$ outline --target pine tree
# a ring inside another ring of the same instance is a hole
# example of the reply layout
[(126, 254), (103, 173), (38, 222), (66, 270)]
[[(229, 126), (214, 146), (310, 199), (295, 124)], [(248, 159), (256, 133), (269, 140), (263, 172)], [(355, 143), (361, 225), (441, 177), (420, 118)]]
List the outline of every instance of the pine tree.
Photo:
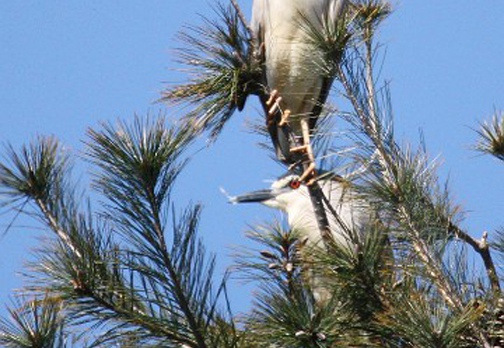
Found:
[[(185, 29), (180, 38), (188, 45), (180, 51), (180, 59), (190, 67), (192, 79), (163, 93), (163, 101), (188, 104), (193, 107), (181, 123), (170, 126), (164, 117), (139, 117), (116, 124), (106, 123), (87, 132), (85, 159), (95, 168), (91, 187), (101, 198), (97, 208), (72, 180), (72, 158), (54, 137), (40, 137), (18, 149), (7, 145), (0, 166), (0, 194), (8, 206), (32, 217), (54, 234), (37, 251), (38, 259), (25, 270), (29, 283), (21, 296), (14, 298), (9, 318), (0, 319), (0, 343), (6, 347), (67, 347), (74, 346), (176, 347), (504, 347), (504, 299), (500, 290), (503, 278), (493, 260), (494, 255), (504, 256), (504, 232), (491, 242), (485, 233), (479, 241), (461, 227), (460, 207), (453, 202), (447, 184), (440, 181), (436, 173), (438, 164), (430, 159), (424, 146), (399, 145), (393, 131), (392, 103), (388, 85), (377, 78), (374, 69), (380, 48), (375, 35), (392, 10), (389, 4), (380, 0), (355, 0), (343, 26), (332, 31), (317, 32), (307, 23), (313, 45), (323, 52), (328, 73), (336, 77), (336, 87), (345, 100), (347, 111), (327, 106), (312, 141), (324, 170), (353, 173), (346, 178), (373, 212), (364, 239), (353, 239), (354, 249), (329, 244), (322, 248), (307, 248), (301, 233), (274, 222), (252, 228), (247, 235), (258, 247), (239, 251), (232, 271), (257, 285), (251, 312), (239, 317), (232, 316), (226, 290), (227, 276), (220, 280), (214, 272), (215, 260), (197, 236), (202, 206), (178, 207), (170, 194), (187, 161), (188, 147), (203, 133), (217, 138), (225, 123), (247, 99), (257, 95), (263, 107), (265, 94), (261, 64), (248, 24), (235, 2), (216, 6), (217, 19), (206, 19), (203, 25)], [(497, 113), (491, 122), (481, 124), (481, 140), (476, 149), (504, 160), (504, 116)], [(484, 276), (470, 272), (469, 259), (481, 259)], [(345, 127), (344, 137), (328, 137), (335, 117), (339, 127)], [(329, 296), (321, 301), (315, 289), (323, 287)], [(344, 154), (330, 162), (330, 153)], [(322, 214), (334, 214), (330, 209), (322, 209)]]

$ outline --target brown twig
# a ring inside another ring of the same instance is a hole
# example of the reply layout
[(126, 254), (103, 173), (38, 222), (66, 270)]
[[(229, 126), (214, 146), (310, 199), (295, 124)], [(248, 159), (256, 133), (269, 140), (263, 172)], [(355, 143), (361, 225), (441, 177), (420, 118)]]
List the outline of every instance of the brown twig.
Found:
[[(334, 244), (334, 240), (330, 230), (329, 220), (328, 220), (326, 211), (324, 207), (324, 194), (317, 182), (316, 181), (309, 185), (308, 184), (308, 189), (314, 210), (321, 237), (324, 243), (325, 247), (329, 249)], [(269, 97), (263, 89), (258, 95), (261, 104), (267, 121), (269, 118), (270, 106), (267, 104)], [(290, 134), (292, 139), (296, 139), (288, 123), (284, 123), (281, 127)], [(306, 171), (311, 163), (304, 162), (296, 164), (302, 172)]]
[[(382, 136), (378, 128), (379, 122), (374, 103), (376, 97), (373, 85), (372, 76), (372, 53), (371, 55), (372, 44), (370, 38), (366, 38), (365, 42), (366, 56), (365, 60), (367, 100), (368, 106), (366, 113), (354, 92), (351, 84), (341, 67), (336, 68), (339, 79), (342, 84), (348, 98), (355, 110), (366, 132), (376, 149), (379, 161), (382, 169), (383, 177), (398, 195), (402, 196), (402, 191), (395, 181), (397, 170), (395, 162), (382, 144)], [(441, 295), (448, 304), (456, 310), (463, 310), (463, 305), (462, 301), (450, 282), (446, 280), (441, 269), (436, 264), (425, 242), (421, 237), (420, 234), (409, 219), (409, 214), (403, 204), (399, 204), (398, 208), (402, 211), (402, 215), (407, 218), (411, 227), (413, 248), (415, 252), (425, 266), (430, 278), (434, 281), (438, 288)], [(495, 291), (500, 292), (500, 288), (492, 259), (486, 242), (486, 238), (483, 238), (481, 243), (475, 240), (450, 222), (449, 229), (453, 234), (466, 242), (474, 248), (482, 257), (489, 276), (492, 287)], [(478, 336), (483, 347), (491, 347), (483, 331), (479, 326), (475, 325), (473, 328)]]
[(495, 266), (490, 251), (489, 245), (487, 241), (488, 234), (485, 230), (480, 241), (476, 240), (451, 222), (450, 221), (448, 229), (455, 237), (465, 242), (471, 246), (474, 250), (474, 251), (480, 255), (482, 259), (493, 291), (494, 291), (495, 295), (499, 295), (501, 291), (499, 280)]
[(60, 227), (55, 216), (51, 213), (47, 205), (42, 199), (39, 198), (35, 200), (38, 207), (44, 216), (49, 226), (56, 234), (67, 247), (80, 259), (82, 258), (82, 255), (74, 244), (69, 234)]
[(248, 29), (247, 30), (250, 36), (253, 40), (255, 39), (254, 34), (248, 22), (236, 0), (230, 0), (231, 3), (244, 27)]

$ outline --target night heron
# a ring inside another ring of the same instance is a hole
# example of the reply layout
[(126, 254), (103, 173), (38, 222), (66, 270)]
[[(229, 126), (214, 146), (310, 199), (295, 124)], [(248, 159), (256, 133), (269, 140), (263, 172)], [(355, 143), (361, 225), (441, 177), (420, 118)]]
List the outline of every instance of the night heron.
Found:
[[(296, 149), (306, 151), (313, 170), (314, 160), (310, 142), (310, 135), (315, 127), (317, 119), (328, 96), (334, 77), (327, 73), (323, 59), (324, 53), (313, 45), (312, 32), (325, 33), (337, 27), (337, 23), (343, 16), (348, 0), (254, 0), (252, 12), (251, 29), (257, 41), (257, 46), (263, 61), (264, 72), (269, 93), (268, 130), (271, 135), (278, 160), (291, 164), (298, 160), (299, 156), (295, 156)], [(290, 130), (287, 134), (284, 126), (287, 122)], [(293, 142), (290, 135), (296, 138)]]
[[(275, 180), (269, 189), (258, 190), (229, 198), (231, 203), (247, 203), (258, 202), (270, 207), (282, 210), (287, 213), (290, 227), (299, 231), (302, 236), (307, 236), (310, 246), (322, 246), (322, 239), (307, 185), (300, 180), (300, 175), (289, 173)], [(335, 242), (340, 246), (351, 247), (356, 239), (361, 237), (370, 219), (369, 207), (358, 197), (348, 181), (338, 175), (332, 175), (319, 178), (318, 182), (324, 194), (332, 207), (333, 211), (326, 209), (332, 236)]]

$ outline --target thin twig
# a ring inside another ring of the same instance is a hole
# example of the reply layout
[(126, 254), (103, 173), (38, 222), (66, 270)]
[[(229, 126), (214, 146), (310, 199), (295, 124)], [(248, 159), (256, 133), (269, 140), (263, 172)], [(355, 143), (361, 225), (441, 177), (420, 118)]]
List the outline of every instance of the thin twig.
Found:
[(365, 39), (364, 37), (366, 52), (366, 60), (365, 64), (366, 70), (366, 84), (368, 95), (368, 104), (369, 112), (372, 121), (371, 125), (376, 135), (381, 135), (377, 128), (379, 123), (378, 122), (375, 106), (375, 88), (373, 78), (373, 72), (372, 65), (373, 67), (372, 58), (372, 38), (371, 29), (367, 26), (364, 33)]
[(230, 1), (236, 12), (240, 20), (244, 26), (247, 30), (250, 36), (254, 41), (255, 39), (254, 34), (248, 22), (236, 0), (230, 0)]
[(48, 223), (50, 227), (73, 253), (80, 259), (82, 259), (82, 254), (78, 251), (76, 247), (73, 243), (68, 233), (61, 228), (58, 223), (56, 218), (52, 215), (47, 206), (43, 201), (44, 200), (40, 199), (36, 199), (36, 203), (43, 214)]
[[(334, 240), (330, 228), (329, 222), (324, 205), (324, 194), (317, 182), (316, 181), (309, 185), (308, 184), (308, 189), (320, 233), (325, 246), (329, 250), (334, 244)], [(263, 90), (258, 93), (259, 100), (264, 112), (266, 119), (268, 119), (268, 115), (270, 108), (267, 103), (268, 97), (267, 92)], [(281, 127), (284, 129), (291, 135), (290, 137), (295, 141), (296, 139), (288, 123), (286, 123)], [(309, 168), (310, 163), (304, 162), (298, 164), (302, 172)]]
[[(386, 181), (399, 196), (402, 196), (402, 191), (395, 181), (396, 165), (382, 143), (381, 133), (377, 126), (379, 125), (374, 103), (375, 99), (372, 77), (372, 43), (370, 38), (365, 39), (366, 47), (366, 57), (365, 61), (367, 98), (368, 108), (368, 112), (364, 111), (346, 75), (340, 67), (337, 68), (338, 76), (342, 84), (347, 96), (355, 110), (366, 132), (376, 149), (383, 173), (383, 177)], [(430, 254), (429, 249), (412, 223), (409, 219), (410, 215), (403, 204), (399, 204), (399, 208), (410, 226), (413, 238), (413, 247), (417, 255), (423, 262), (431, 279), (435, 282), (441, 295), (450, 306), (458, 311), (463, 310), (463, 304), (460, 298), (450, 282), (446, 280), (441, 269), (435, 265), (437, 264)], [(477, 246), (476, 250), (482, 255), (494, 290), (500, 288), (495, 283), (495, 269), (488, 250), (482, 249), (479, 243), (469, 238), (464, 232), (459, 235), (466, 240), (473, 247)], [(473, 328), (478, 336), (480, 341), (484, 347), (491, 347), (482, 329), (478, 326), (474, 324)]]
[(490, 251), (489, 245), (487, 241), (487, 233), (484, 231), (481, 241), (476, 240), (451, 222), (450, 221), (448, 229), (456, 237), (470, 245), (481, 257), (483, 261), (492, 289), (497, 297), (500, 294), (501, 290), (500, 284), (496, 269)]

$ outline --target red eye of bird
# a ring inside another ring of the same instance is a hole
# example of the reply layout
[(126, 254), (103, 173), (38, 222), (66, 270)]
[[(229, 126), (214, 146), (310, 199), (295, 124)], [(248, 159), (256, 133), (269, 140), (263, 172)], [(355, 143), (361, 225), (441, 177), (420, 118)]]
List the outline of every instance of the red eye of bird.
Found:
[(301, 186), (301, 182), (298, 180), (292, 180), (291, 182), (290, 180), (289, 186), (293, 189), (297, 189)]

